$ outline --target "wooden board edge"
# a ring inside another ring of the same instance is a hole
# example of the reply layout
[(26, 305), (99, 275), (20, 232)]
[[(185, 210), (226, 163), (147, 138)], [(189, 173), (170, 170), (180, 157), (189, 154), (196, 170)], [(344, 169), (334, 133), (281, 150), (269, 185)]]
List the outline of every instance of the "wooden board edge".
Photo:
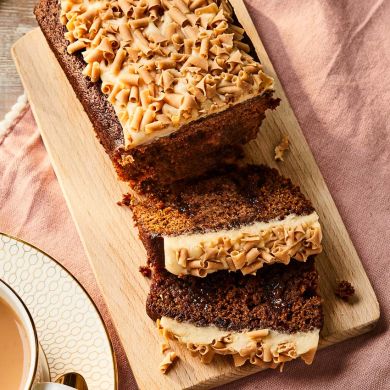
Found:
[[(260, 371), (259, 369), (257, 370), (248, 370), (252, 372), (247, 372), (247, 370), (241, 374), (234, 371), (232, 374), (226, 375), (221, 375), (221, 377), (214, 377), (212, 381), (208, 381), (202, 382), (193, 387), (188, 388), (210, 388), (214, 386), (230, 382), (235, 380)], [(375, 313), (376, 318), (372, 323), (366, 324), (359, 329), (357, 334), (351, 335), (346, 333), (345, 336), (340, 339), (330, 342), (322, 347), (342, 341), (348, 338), (356, 336), (360, 334), (365, 333), (372, 329), (374, 327), (380, 316), (379, 305), (378, 301), (376, 300), (377, 304), (377, 313)], [(15, 50), (20, 40), (24, 39), (34, 32), (34, 30), (27, 34), (19, 40), (13, 45), (11, 50), (12, 56), (16, 64), (19, 74), (19, 64), (15, 54)], [(68, 207), (71, 211), (72, 217), (74, 220), (85, 249), (85, 244), (82, 236), (79, 231), (77, 222), (73, 214), (68, 200), (65, 196)], [(91, 262), (89, 253), (87, 252), (89, 261), (93, 269), (93, 262)], [(35, 111), (34, 104), (30, 104), (34, 113)], [(60, 180), (59, 181), (62, 189), (63, 189)], [(215, 380), (219, 380), (218, 384)], [(29, 96), (27, 89), (26, 91)], [(22, 80), (24, 85), (23, 78)], [(98, 283), (100, 288), (99, 281)], [(374, 294), (376, 298), (375, 292)], [(195, 387), (200, 386), (202, 387)]]
[[(184, 389), (204, 390), (211, 389), (217, 386), (221, 386), (258, 373), (267, 369), (267, 368), (264, 369), (253, 366), (246, 366), (241, 369), (232, 368), (232, 372), (228, 374), (223, 374), (212, 379), (201, 382), (193, 386)], [(320, 340), (317, 353), (327, 347), (347, 341), (353, 338), (366, 334), (375, 329), (380, 318), (380, 312), (378, 307), (378, 311), (373, 321), (365, 324), (360, 327), (339, 334), (337, 337), (331, 336), (326, 339), (320, 338)]]

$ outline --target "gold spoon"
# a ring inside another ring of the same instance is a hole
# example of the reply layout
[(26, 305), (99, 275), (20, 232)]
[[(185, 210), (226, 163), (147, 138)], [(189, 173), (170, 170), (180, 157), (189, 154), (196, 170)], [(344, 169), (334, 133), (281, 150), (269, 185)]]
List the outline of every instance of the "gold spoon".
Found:
[(70, 387), (74, 388), (78, 390), (88, 390), (88, 388), (85, 380), (82, 375), (74, 372), (70, 372), (72, 373), (67, 373), (60, 376), (56, 381), (56, 383), (66, 385)]

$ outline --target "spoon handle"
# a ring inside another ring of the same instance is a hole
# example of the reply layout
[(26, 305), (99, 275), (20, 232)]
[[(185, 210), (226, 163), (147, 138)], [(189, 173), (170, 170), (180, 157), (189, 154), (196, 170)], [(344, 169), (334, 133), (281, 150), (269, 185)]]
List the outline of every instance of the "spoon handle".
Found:
[(59, 377), (56, 381), (56, 383), (66, 385), (75, 389), (80, 390), (88, 390), (88, 389), (87, 385), (84, 379), (80, 374), (72, 372), (73, 373), (67, 373)]

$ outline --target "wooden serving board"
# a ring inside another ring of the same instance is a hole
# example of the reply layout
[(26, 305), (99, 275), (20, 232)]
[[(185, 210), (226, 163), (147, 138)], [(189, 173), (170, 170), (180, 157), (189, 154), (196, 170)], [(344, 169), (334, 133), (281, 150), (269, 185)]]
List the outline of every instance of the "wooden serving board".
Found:
[[(146, 262), (146, 254), (133, 225), (130, 211), (115, 204), (127, 190), (127, 186), (117, 180), (110, 161), (94, 136), (92, 125), (40, 31), (36, 29), (19, 40), (13, 47), (13, 55), (52, 163), (98, 282), (116, 326), (139, 387), (143, 389), (158, 389), (207, 388), (220, 385), (260, 370), (250, 365), (234, 369), (230, 359), (217, 358), (211, 365), (203, 365), (176, 343), (171, 343), (181, 358), (167, 376), (159, 373), (159, 364), (162, 358), (159, 344), (160, 340), (154, 323), (145, 314), (145, 302), (150, 282), (139, 273), (138, 268)], [(237, 16), (253, 43), (268, 73), (275, 77), (276, 93), (283, 101), (273, 113), (268, 113), (259, 136), (246, 147), (248, 160), (277, 167), (282, 174), (291, 178), (312, 201), (320, 216), (324, 234), (324, 252), (316, 258), (321, 280), (321, 293), (324, 299), (325, 325), (322, 332), (321, 347), (333, 344), (368, 331), (374, 326), (379, 317), (379, 306), (373, 290), (358, 256), (277, 77), (242, 0), (231, 0)], [(350, 305), (335, 297), (334, 292), (337, 279), (346, 279), (357, 287), (356, 297)], [(279, 142), (283, 134), (288, 134), (291, 146), (285, 157), (285, 162), (276, 164), (274, 160), (274, 148)]]

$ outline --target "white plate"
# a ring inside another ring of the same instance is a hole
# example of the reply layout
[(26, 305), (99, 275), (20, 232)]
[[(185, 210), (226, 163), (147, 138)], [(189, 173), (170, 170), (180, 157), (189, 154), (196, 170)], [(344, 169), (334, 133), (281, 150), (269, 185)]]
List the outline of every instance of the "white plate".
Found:
[(23, 300), (34, 319), (40, 343), (46, 355), (50, 370), (51, 380), (54, 380), (61, 375), (68, 372), (77, 372), (83, 375), (90, 390), (112, 390), (117, 388), (117, 371), (112, 346), (102, 319), (94, 303), (77, 280), (56, 261), (48, 255), (29, 244), (0, 232), (0, 277), (14, 289)]

